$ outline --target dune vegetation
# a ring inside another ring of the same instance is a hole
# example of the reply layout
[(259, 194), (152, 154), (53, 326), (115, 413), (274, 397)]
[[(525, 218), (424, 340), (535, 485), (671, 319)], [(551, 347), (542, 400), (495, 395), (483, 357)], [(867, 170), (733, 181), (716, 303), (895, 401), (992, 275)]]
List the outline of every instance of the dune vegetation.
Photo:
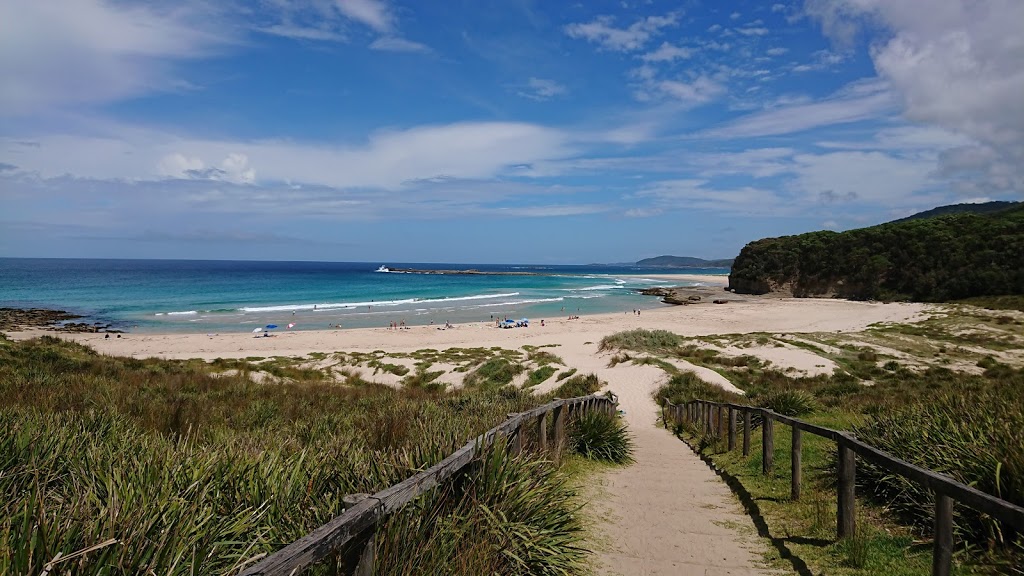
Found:
[[(874, 327), (872, 333), (800, 335), (744, 335), (686, 338), (664, 331), (637, 330), (611, 335), (600, 344), (604, 350), (619, 351), (612, 360), (660, 365), (670, 376), (654, 396), (678, 404), (697, 398), (760, 406), (836, 429), (849, 430), (865, 441), (907, 461), (944, 474), (1013, 503), (1024, 506), (1024, 448), (1019, 431), (1024, 429), (1024, 369), (1008, 347), (1020, 339), (1021, 321), (1016, 315), (998, 323), (999, 316), (958, 308), (914, 324)], [(810, 545), (810, 538), (835, 538), (834, 484), (836, 455), (833, 442), (804, 434), (805, 499), (788, 503), (788, 472), (761, 477), (760, 434), (753, 435), (754, 447), (748, 459), (729, 451), (715, 430), (675, 429), (758, 500), (757, 513), (765, 515), (773, 528), (808, 541), (786, 543), (787, 552), (831, 573), (915, 574), (930, 567), (930, 546), (916, 547), (913, 542), (931, 537), (934, 497), (929, 490), (863, 461), (857, 464), (857, 492), (868, 500), (862, 512), (865, 529), (857, 544)], [(958, 505), (954, 510), (960, 572), (999, 573), (1024, 557), (1024, 537), (986, 515)], [(832, 374), (803, 375), (757, 358), (758, 347), (798, 347), (834, 362), (838, 367)], [(716, 370), (745, 392), (745, 396), (730, 393), (678, 368), (667, 360), (684, 361)], [(785, 471), (789, 465), (789, 427), (775, 425), (775, 469)]]
[[(245, 362), (143, 360), (99, 355), (87, 347), (46, 336), (19, 343), (0, 338), (0, 559), (0, 574), (39, 574), (50, 564), (52, 574), (230, 574), (312, 530), (343, 511), (345, 494), (375, 492), (437, 462), (476, 435), (504, 420), (507, 414), (600, 386), (592, 376), (571, 376), (552, 394), (540, 395), (509, 385), (507, 361), (484, 360), (471, 374), (476, 384), (457, 391), (412, 384), (395, 389), (354, 378), (343, 384), (314, 369), (299, 369), (285, 363), (260, 369), (281, 371), (281, 380), (255, 383)], [(490, 573), (583, 574), (588, 559), (575, 491), (563, 470), (540, 455), (511, 456), (498, 443), (456, 479), (389, 518), (378, 532), (377, 574), (403, 574), (414, 564), (421, 573), (475, 574)]]

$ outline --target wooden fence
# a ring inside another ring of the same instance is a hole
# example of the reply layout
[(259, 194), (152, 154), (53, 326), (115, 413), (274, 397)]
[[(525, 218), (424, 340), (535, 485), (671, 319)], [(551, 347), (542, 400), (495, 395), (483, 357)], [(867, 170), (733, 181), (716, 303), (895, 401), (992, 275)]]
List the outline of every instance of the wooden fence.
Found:
[[(474, 439), (437, 464), (397, 484), (371, 495), (356, 495), (348, 501), (352, 506), (324, 525), (242, 572), (242, 576), (296, 574), (318, 562), (329, 561), (328, 572), (337, 575), (339, 567), (343, 573), (370, 576), (373, 572), (375, 540), (374, 535), (377, 524), (389, 515), (417, 497), (450, 478), (471, 463), (476, 455), (499, 438), (506, 438), (513, 453), (519, 453), (528, 448), (526, 438), (529, 428), (535, 428), (535, 441), (532, 446), (536, 451), (549, 453), (554, 461), (558, 461), (565, 444), (565, 426), (568, 418), (595, 410), (613, 414), (617, 411), (617, 397), (612, 393), (557, 400), (526, 412), (509, 415), (507, 420)], [(554, 433), (549, 441), (548, 428)], [(553, 417), (549, 426), (548, 414)]]
[(773, 470), (774, 448), (774, 421), (792, 426), (791, 465), (791, 499), (800, 499), (802, 476), (802, 431), (835, 441), (838, 447), (837, 520), (837, 536), (841, 539), (853, 536), (855, 531), (855, 489), (856, 455), (889, 471), (909, 479), (931, 490), (935, 496), (934, 536), (932, 574), (936, 576), (950, 575), (953, 541), (953, 500), (986, 514), (1024, 534), (1024, 508), (985, 493), (933, 471), (916, 466), (860, 441), (851, 433), (829, 429), (776, 413), (770, 409), (727, 403), (697, 400), (678, 405), (663, 399), (662, 416), (667, 429), (670, 421), (694, 425), (727, 439), (728, 451), (736, 449), (738, 416), (742, 413), (742, 453), (749, 456), (752, 414), (761, 415), (762, 447), (762, 473), (767, 474)]

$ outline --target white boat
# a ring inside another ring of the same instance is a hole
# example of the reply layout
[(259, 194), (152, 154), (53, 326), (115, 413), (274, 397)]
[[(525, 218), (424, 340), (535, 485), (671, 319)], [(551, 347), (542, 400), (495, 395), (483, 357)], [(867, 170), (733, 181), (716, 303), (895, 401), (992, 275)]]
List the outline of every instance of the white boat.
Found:
[(390, 271), (386, 266), (382, 265), (375, 271), (378, 272), (390, 272)]

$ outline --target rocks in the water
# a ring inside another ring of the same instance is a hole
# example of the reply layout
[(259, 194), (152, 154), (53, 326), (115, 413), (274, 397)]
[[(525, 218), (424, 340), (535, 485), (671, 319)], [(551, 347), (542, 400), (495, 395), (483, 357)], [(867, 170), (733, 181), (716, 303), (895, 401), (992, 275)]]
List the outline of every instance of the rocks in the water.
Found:
[(29, 309), (7, 308), (0, 308), (0, 330), (15, 330), (34, 327), (49, 328), (57, 331), (70, 332), (122, 332), (118, 330), (111, 330), (109, 324), (98, 323), (68, 322), (83, 317), (66, 311), (34, 308)]
[(701, 296), (697, 295), (691, 295), (687, 297), (687, 300), (695, 302), (698, 302), (702, 300)]

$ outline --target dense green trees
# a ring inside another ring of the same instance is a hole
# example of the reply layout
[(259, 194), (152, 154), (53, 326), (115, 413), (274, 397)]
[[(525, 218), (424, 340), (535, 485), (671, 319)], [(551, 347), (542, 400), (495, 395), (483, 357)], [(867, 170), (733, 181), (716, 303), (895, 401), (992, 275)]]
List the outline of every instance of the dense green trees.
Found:
[(762, 239), (748, 244), (735, 260), (730, 276), (730, 286), (743, 293), (763, 293), (788, 289), (796, 296), (829, 295), (857, 299), (940, 301), (987, 295), (1024, 294), (1024, 207), (1018, 207), (990, 214), (968, 213), (896, 222), (839, 233), (824, 231), (786, 237)]

